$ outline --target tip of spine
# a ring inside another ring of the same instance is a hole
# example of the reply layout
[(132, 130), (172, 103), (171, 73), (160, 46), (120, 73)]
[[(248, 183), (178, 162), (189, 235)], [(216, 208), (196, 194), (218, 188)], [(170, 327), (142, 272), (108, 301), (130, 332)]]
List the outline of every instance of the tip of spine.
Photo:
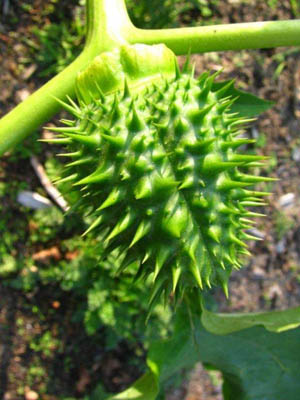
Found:
[(179, 65), (177, 59), (175, 61), (175, 77), (177, 81), (181, 76), (181, 73)]

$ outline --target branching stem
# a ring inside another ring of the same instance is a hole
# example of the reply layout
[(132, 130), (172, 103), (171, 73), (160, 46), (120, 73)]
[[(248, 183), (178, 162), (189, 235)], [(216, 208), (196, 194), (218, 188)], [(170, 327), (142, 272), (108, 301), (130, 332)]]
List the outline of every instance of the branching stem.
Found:
[(178, 55), (182, 54), (193, 53), (199, 53), (217, 51), (268, 48), (284, 46), (300, 46), (300, 20), (290, 20), (288, 21), (271, 21), (222, 25), (173, 29), (149, 30), (135, 29), (130, 38), (131, 43), (142, 42), (146, 44), (164, 43)]
[(128, 16), (124, 0), (87, 0), (87, 33), (86, 44), (82, 53), (73, 63), (20, 104), (0, 120), (0, 155), (7, 151), (37, 129), (59, 111), (60, 107), (54, 97), (65, 100), (66, 95), (73, 96), (75, 80), (78, 72), (86, 67), (94, 57), (104, 51), (108, 51), (125, 43), (142, 43), (149, 44), (164, 43), (177, 54), (196, 53), (215, 51), (235, 50), (287, 46), (300, 46), (300, 20), (262, 22), (187, 28), (154, 30), (146, 30), (135, 28), (132, 24)]
[(36, 130), (60, 110), (60, 106), (55, 98), (66, 100), (66, 95), (73, 96), (75, 79), (79, 71), (85, 68), (94, 57), (104, 51), (110, 50), (124, 42), (125, 42), (125, 32), (129, 33), (134, 29), (128, 17), (125, 5), (124, 0), (87, 0), (87, 36), (85, 48), (79, 57), (63, 71), (48, 82), (16, 107), (9, 113), (0, 120), (0, 155), (4, 153)]

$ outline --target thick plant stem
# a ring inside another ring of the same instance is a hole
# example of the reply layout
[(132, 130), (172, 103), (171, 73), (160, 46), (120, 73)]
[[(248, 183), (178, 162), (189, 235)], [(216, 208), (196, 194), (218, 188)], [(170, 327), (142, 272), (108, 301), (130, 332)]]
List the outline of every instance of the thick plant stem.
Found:
[(57, 113), (60, 107), (54, 97), (65, 100), (66, 95), (73, 96), (75, 81), (78, 72), (86, 67), (94, 57), (104, 51), (108, 51), (127, 42), (132, 44), (137, 43), (153, 44), (164, 43), (177, 54), (196, 53), (216, 51), (248, 49), (300, 45), (300, 20), (250, 23), (189, 28), (158, 30), (143, 30), (134, 27), (128, 16), (124, 0), (87, 0), (87, 35), (85, 48), (80, 56), (68, 67), (0, 120), (0, 155), (22, 140)]
[(65, 99), (66, 94), (72, 96), (74, 91), (74, 81), (78, 71), (85, 65), (83, 53), (68, 67), (21, 103), (0, 120), (0, 155), (9, 149), (20, 142), (30, 134), (32, 133), (59, 111), (60, 106), (55, 98)]
[(178, 55), (187, 54), (188, 52), (195, 53), (199, 53), (215, 51), (270, 48), (285, 46), (300, 46), (300, 20), (291, 20), (287, 21), (272, 21), (209, 26), (173, 29), (151, 30), (136, 29), (132, 32), (129, 40), (132, 44), (141, 42), (147, 44), (164, 43)]
[(76, 77), (79, 71), (85, 68), (94, 57), (104, 51), (106, 51), (118, 46), (126, 40), (125, 31), (128, 35), (134, 29), (127, 14), (124, 0), (87, 0), (87, 38), (85, 47), (82, 53), (72, 64), (21, 103), (9, 113), (0, 120), (0, 155), (21, 141), (37, 129), (59, 111), (60, 106), (55, 98), (66, 100), (67, 95), (72, 97), (74, 93), (74, 85)]
[(132, 34), (132, 32), (136, 29), (132, 24), (129, 18), (124, 0), (87, 0), (86, 12), (87, 16), (87, 35), (85, 49), (93, 49), (96, 55), (102, 53), (100, 52), (108, 51), (115, 47), (120, 46), (120, 44), (125, 43)]

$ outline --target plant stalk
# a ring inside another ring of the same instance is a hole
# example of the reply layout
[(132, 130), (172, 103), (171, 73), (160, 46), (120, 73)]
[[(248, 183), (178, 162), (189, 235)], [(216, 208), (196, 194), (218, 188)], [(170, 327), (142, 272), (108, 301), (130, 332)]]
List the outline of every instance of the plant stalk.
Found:
[(73, 97), (76, 77), (80, 70), (84, 69), (93, 58), (104, 51), (108, 51), (127, 42), (132, 44), (139, 43), (151, 44), (164, 43), (178, 55), (189, 53), (200, 53), (214, 51), (236, 50), (288, 46), (300, 46), (300, 20), (249, 23), (173, 29), (151, 30), (138, 29), (133, 26), (128, 16), (124, 0), (87, 0), (86, 10), (87, 20), (87, 33), (86, 44), (82, 53), (73, 63), (20, 104), (0, 120), (0, 155), (4, 153), (37, 129), (59, 111), (60, 107), (55, 98), (65, 100), (67, 95)]
[(68, 94), (72, 98), (74, 94), (75, 79), (79, 71), (85, 68), (92, 59), (103, 51), (107, 51), (125, 42), (125, 32), (130, 33), (133, 29), (126, 10), (124, 0), (87, 0), (86, 12), (87, 18), (87, 36), (85, 48), (78, 58), (64, 70), (31, 95), (0, 120), (0, 155), (19, 143), (30, 134), (35, 131), (59, 111), (61, 107), (55, 99), (58, 98), (65, 101)]
[(145, 30), (135, 28), (131, 35), (129, 40), (131, 44), (138, 43), (152, 44), (163, 43), (165, 44), (178, 55), (190, 53), (200, 53), (216, 51), (239, 50), (248, 49), (271, 48), (285, 46), (300, 46), (300, 18), (299, 20), (277, 21), (271, 21), (208, 26), (157, 30)]
[(63, 71), (31, 95), (25, 100), (17, 106), (0, 120), (0, 154), (4, 153), (12, 147), (19, 143), (29, 135), (35, 131), (43, 124), (58, 112), (61, 108), (55, 98), (65, 99), (66, 94), (74, 95), (74, 81), (78, 72), (85, 64), (85, 57), (83, 52), (74, 62)]

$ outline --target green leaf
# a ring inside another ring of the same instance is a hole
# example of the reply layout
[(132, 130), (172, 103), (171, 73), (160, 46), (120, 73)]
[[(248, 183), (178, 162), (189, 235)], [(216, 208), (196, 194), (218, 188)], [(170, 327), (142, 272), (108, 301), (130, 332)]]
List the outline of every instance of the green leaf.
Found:
[(149, 349), (147, 360), (147, 364), (161, 384), (162, 383), (167, 380), (173, 375), (180, 370), (184, 368), (190, 368), (200, 359), (200, 355), (197, 352), (197, 348), (193, 346), (193, 338), (190, 321), (186, 314), (186, 308), (178, 309), (173, 336), (171, 339), (157, 341), (152, 343)]
[(298, 329), (278, 334), (269, 332), (261, 327), (255, 327), (226, 336), (218, 336), (210, 334), (204, 330), (198, 336), (199, 347), (201, 347), (201, 355), (202, 361), (211, 364), (222, 371), (225, 379), (225, 385), (229, 395), (225, 395), (225, 399), (244, 400), (293, 400), (297, 398), (300, 390), (300, 360), (299, 356), (300, 346), (300, 332)]
[(190, 368), (198, 361), (200, 357), (193, 347), (191, 340), (191, 333), (189, 329), (183, 329), (181, 333), (177, 332), (172, 339), (164, 341), (160, 341), (152, 344), (149, 353), (147, 360), (148, 365), (160, 382), (161, 383), (168, 380), (170, 377), (178, 371), (185, 368)]
[[(154, 373), (159, 376), (161, 383), (179, 369), (190, 366), (197, 361), (201, 361), (221, 371), (224, 378), (224, 400), (294, 400), (299, 397), (300, 385), (300, 328), (280, 333), (271, 332), (262, 327), (255, 327), (223, 336), (210, 333), (204, 329), (198, 316), (193, 316), (190, 321), (186, 314), (181, 311), (173, 338), (168, 341), (158, 342), (151, 346), (148, 359), (148, 364)], [(189, 328), (192, 321), (193, 329)]]
[(291, 329), (297, 328), (300, 324), (300, 307), (296, 307), (285, 310), (268, 312), (246, 313), (235, 313), (229, 314), (213, 313), (203, 308), (201, 319), (203, 326), (210, 332), (216, 334), (223, 335), (262, 324), (268, 331), (275, 332), (282, 332)]
[[(274, 102), (266, 100), (261, 99), (254, 95), (237, 89), (232, 86), (226, 91), (226, 96), (231, 96), (238, 99), (231, 105), (230, 112), (236, 113), (235, 112), (239, 113), (243, 117), (255, 117), (264, 112), (273, 106)], [(222, 82), (214, 82), (212, 86), (212, 90), (216, 91), (222, 88), (231, 81), (224, 81)]]
[(108, 398), (107, 400), (155, 400), (158, 394), (158, 385), (157, 380), (155, 376), (152, 372), (148, 372), (135, 382), (135, 384), (123, 392)]
[[(151, 372), (143, 376), (133, 387), (109, 400), (133, 399), (146, 400), (155, 400), (158, 392), (158, 386), (162, 387), (165, 382), (174, 374), (184, 368), (189, 368), (199, 361), (222, 372), (224, 380), (223, 390), (224, 400), (296, 400), (300, 389), (300, 329), (285, 330), (300, 324), (299, 315), (299, 308), (283, 311), (267, 313), (234, 316), (229, 323), (230, 316), (211, 313), (205, 310), (202, 319), (209, 328), (215, 330), (219, 334), (213, 334), (204, 328), (198, 315), (189, 315), (184, 308), (178, 310), (178, 314), (173, 336), (170, 340), (158, 341), (150, 346), (147, 362)], [(235, 331), (226, 335), (220, 335), (220, 331), (228, 331), (231, 323)], [(251, 323), (253, 327), (247, 329), (247, 324)], [(258, 324), (263, 325), (268, 329), (261, 326), (253, 326)]]

